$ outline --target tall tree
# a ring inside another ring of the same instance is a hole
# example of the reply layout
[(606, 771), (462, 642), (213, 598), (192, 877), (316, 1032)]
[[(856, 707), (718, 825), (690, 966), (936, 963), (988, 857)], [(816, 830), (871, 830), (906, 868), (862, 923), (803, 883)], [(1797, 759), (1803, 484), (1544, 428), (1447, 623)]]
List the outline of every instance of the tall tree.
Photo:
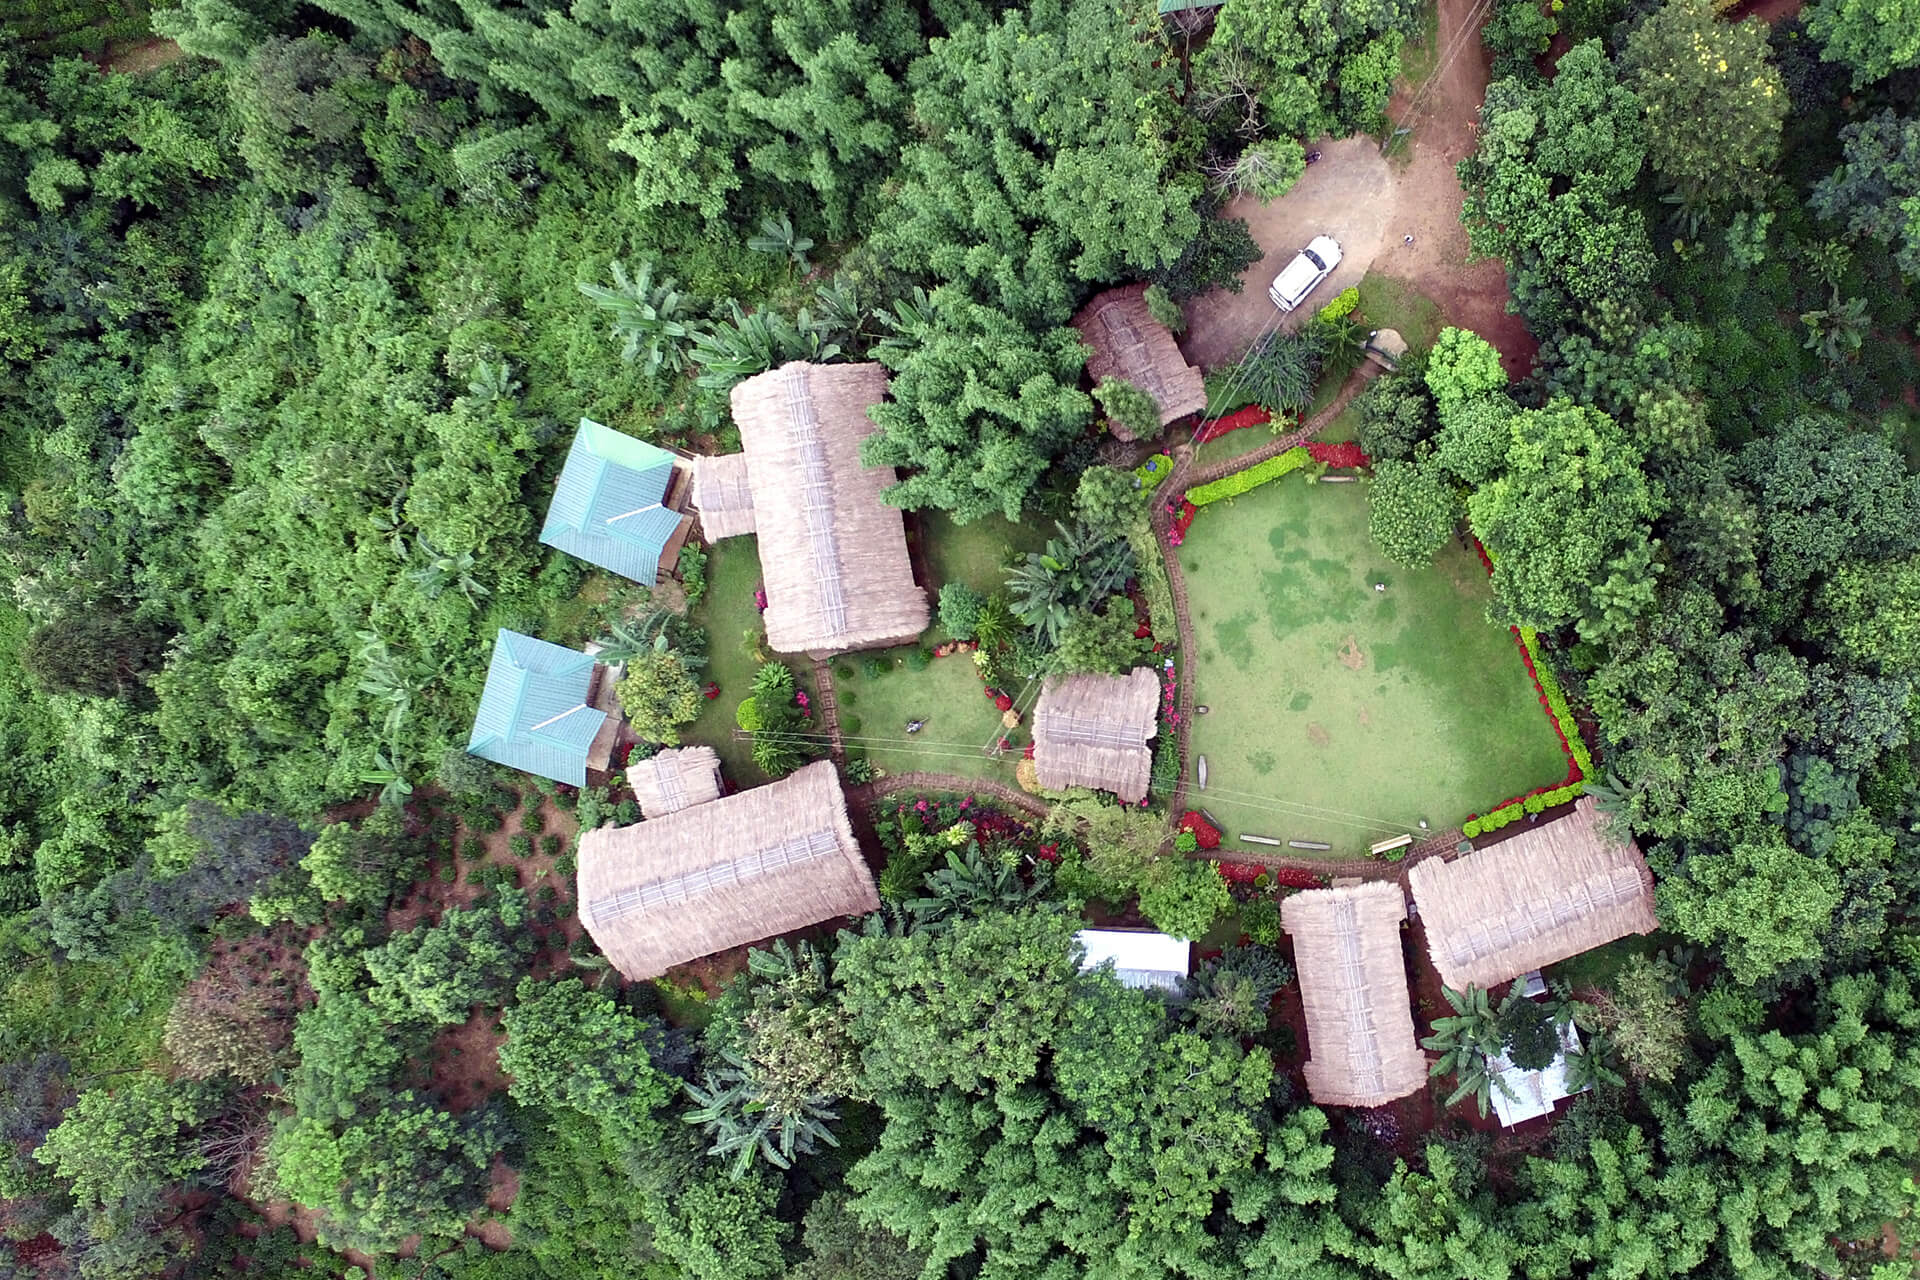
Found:
[(1657, 174), (1694, 210), (1760, 198), (1773, 180), (1773, 168), (1789, 103), (1785, 87), (1768, 54), (1767, 25), (1753, 19), (1734, 24), (1720, 22), (1711, 0), (1670, 0), (1635, 27), (1620, 55), (1620, 68), (1645, 109), (1648, 158)]

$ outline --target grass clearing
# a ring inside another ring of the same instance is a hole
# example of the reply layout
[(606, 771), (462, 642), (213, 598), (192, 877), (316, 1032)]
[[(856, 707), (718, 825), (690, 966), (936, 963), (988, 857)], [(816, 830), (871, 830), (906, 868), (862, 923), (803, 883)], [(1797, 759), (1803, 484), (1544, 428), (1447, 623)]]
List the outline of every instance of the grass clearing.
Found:
[(1364, 484), (1308, 484), (1303, 477), (1289, 477), (1205, 509), (1179, 551), (1192, 607), (1196, 647), (1189, 675), (1197, 702), (1212, 709), (1192, 723), (1190, 751), (1209, 760), (1209, 788), (1193, 795), (1236, 836), (1243, 832), (1330, 843), (1329, 857), (1353, 857), (1373, 842), (1413, 830), (1422, 818), (1437, 832), (1565, 772), (1564, 760), (1508, 632), (1484, 621), (1491, 588), (1477, 557), (1451, 542), (1430, 569), (1411, 572), (1392, 567), (1370, 541)]
[(1360, 299), (1357, 311), (1371, 329), (1391, 328), (1399, 332), (1412, 349), (1425, 351), (1431, 348), (1443, 326), (1443, 315), (1438, 304), (1403, 281), (1370, 271), (1359, 284)]
[(956, 524), (946, 512), (928, 512), (922, 518), (928, 567), (933, 580), (929, 591), (936, 609), (939, 588), (947, 582), (961, 581), (985, 595), (1000, 589), (1006, 578), (1006, 562), (1011, 554), (1041, 550), (1052, 525), (1041, 520), (1029, 525), (1016, 525), (996, 513), (964, 525)]
[[(932, 771), (997, 780), (1011, 785), (1028, 735), (1026, 723), (1012, 730), (1003, 729), (1000, 713), (984, 695), (984, 687), (968, 653), (933, 659), (927, 668), (916, 671), (908, 664), (909, 647), (869, 654), (851, 654), (835, 659), (835, 687), (839, 698), (843, 737), (851, 754), (863, 749), (876, 768), (889, 773)], [(1014, 749), (996, 760), (982, 751), (1003, 733), (1013, 741)], [(916, 718), (927, 722), (919, 734), (906, 735), (905, 725)], [(852, 718), (858, 718), (858, 733), (849, 728)], [(1007, 690), (1019, 706), (1018, 690)]]
[(1438, 66), (1440, 49), (1438, 26), (1438, 7), (1437, 3), (1422, 5), (1419, 17), (1419, 31), (1403, 44), (1400, 53), (1401, 78), (1409, 90), (1416, 90), (1431, 78)]
[(751, 761), (751, 743), (733, 738), (736, 708), (749, 693), (757, 667), (744, 637), (764, 631), (754, 594), (762, 578), (755, 536), (745, 535), (718, 541), (708, 548), (708, 590), (692, 619), (708, 631), (710, 660), (701, 680), (718, 683), (721, 696), (705, 703), (701, 717), (681, 730), (682, 742), (709, 744), (720, 754), (727, 777), (743, 789), (769, 780)]

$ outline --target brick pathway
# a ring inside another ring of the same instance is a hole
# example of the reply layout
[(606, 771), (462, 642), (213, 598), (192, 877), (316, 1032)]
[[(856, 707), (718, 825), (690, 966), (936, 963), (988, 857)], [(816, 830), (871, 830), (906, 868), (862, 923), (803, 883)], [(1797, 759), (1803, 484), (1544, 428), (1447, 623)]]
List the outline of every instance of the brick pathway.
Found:
[(1043, 818), (1051, 806), (1036, 797), (996, 781), (935, 772), (914, 771), (889, 775), (850, 789), (852, 796), (866, 804), (895, 793), (952, 793), (991, 797), (1001, 804)]
[(829, 754), (835, 762), (844, 765), (846, 759), (837, 705), (837, 697), (830, 664), (827, 660), (815, 660), (813, 668), (816, 708), (820, 715), (821, 728), (829, 738)]

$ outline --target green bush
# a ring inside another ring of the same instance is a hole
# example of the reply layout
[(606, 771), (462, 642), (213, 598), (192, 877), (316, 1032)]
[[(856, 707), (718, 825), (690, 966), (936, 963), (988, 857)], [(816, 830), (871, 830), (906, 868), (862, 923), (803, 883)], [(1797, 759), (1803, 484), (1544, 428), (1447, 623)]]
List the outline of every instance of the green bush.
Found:
[(539, 845), (542, 855), (550, 858), (557, 857), (565, 847), (565, 841), (557, 834), (546, 834), (541, 839)]
[(1170, 456), (1164, 453), (1156, 453), (1132, 471), (1139, 483), (1140, 487), (1150, 494), (1172, 474), (1173, 462)]
[(855, 735), (859, 733), (863, 723), (860, 717), (856, 715), (843, 715), (840, 720), (842, 735)]
[(933, 658), (932, 651), (924, 646), (920, 646), (913, 649), (908, 652), (905, 659), (907, 667), (914, 671), (924, 671), (931, 665)]
[(836, 695), (840, 706), (850, 706), (858, 702), (857, 695), (851, 690), (838, 691)]
[(861, 667), (863, 674), (869, 679), (878, 679), (890, 672), (892, 668), (892, 663), (870, 655), (862, 660)]
[(540, 834), (544, 829), (544, 816), (540, 808), (536, 806), (527, 809), (523, 814), (520, 821), (521, 831), (533, 835)]
[(1202, 506), (1247, 492), (1263, 484), (1286, 475), (1312, 460), (1305, 445), (1298, 445), (1277, 456), (1213, 482), (1188, 490), (1185, 498), (1196, 506)]
[(856, 674), (853, 667), (844, 662), (835, 664), (832, 670), (835, 677), (840, 680), (851, 680)]
[(1317, 322), (1329, 323), (1345, 319), (1357, 309), (1359, 302), (1359, 292), (1357, 287), (1350, 286), (1320, 308), (1315, 317)]
[(458, 867), (450, 861), (441, 865), (437, 871), (437, 878), (444, 883), (451, 884), (456, 882), (458, 875)]
[(521, 859), (530, 858), (534, 852), (534, 845), (532, 836), (522, 833), (517, 833), (510, 837), (509, 844), (509, 850), (514, 857)]
[(469, 876), (469, 882), (479, 885), (487, 889), (497, 889), (517, 886), (519, 882), (519, 870), (511, 864), (486, 864), (474, 870)]
[(1532, 662), (1534, 675), (1548, 701), (1548, 707), (1584, 780), (1593, 777), (1593, 762), (1580, 733), (1567, 698), (1550, 665), (1541, 654), (1536, 633), (1532, 628), (1523, 626), (1519, 630), (1521, 640)]
[(874, 771), (871, 761), (864, 757), (849, 758), (844, 768), (846, 780), (853, 785), (862, 785), (873, 781)]
[(1182, 854), (1189, 854), (1198, 850), (1197, 836), (1192, 831), (1181, 831), (1175, 836), (1174, 845), (1175, 851)]
[(487, 852), (485, 842), (477, 837), (470, 837), (460, 846), (460, 856), (467, 861), (476, 863), (484, 861)]
[(1169, 858), (1156, 863), (1148, 873), (1147, 882), (1139, 896), (1140, 910), (1158, 930), (1176, 937), (1192, 940), (1202, 937), (1213, 923), (1234, 908), (1231, 895), (1215, 864), (1182, 858)]
[(1273, 947), (1279, 943), (1281, 931), (1281, 916), (1278, 904), (1271, 899), (1261, 898), (1246, 904), (1240, 914), (1243, 931), (1252, 943)]

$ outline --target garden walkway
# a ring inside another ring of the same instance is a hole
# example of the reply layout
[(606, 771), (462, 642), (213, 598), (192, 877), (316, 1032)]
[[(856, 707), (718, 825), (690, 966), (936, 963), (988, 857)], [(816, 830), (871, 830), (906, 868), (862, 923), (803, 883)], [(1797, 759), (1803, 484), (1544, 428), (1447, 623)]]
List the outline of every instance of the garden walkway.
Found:
[(867, 806), (886, 796), (902, 792), (918, 794), (945, 793), (991, 797), (1001, 804), (1037, 817), (1044, 817), (1050, 806), (1036, 797), (996, 781), (935, 772), (914, 771), (890, 775), (849, 789), (852, 798)]

